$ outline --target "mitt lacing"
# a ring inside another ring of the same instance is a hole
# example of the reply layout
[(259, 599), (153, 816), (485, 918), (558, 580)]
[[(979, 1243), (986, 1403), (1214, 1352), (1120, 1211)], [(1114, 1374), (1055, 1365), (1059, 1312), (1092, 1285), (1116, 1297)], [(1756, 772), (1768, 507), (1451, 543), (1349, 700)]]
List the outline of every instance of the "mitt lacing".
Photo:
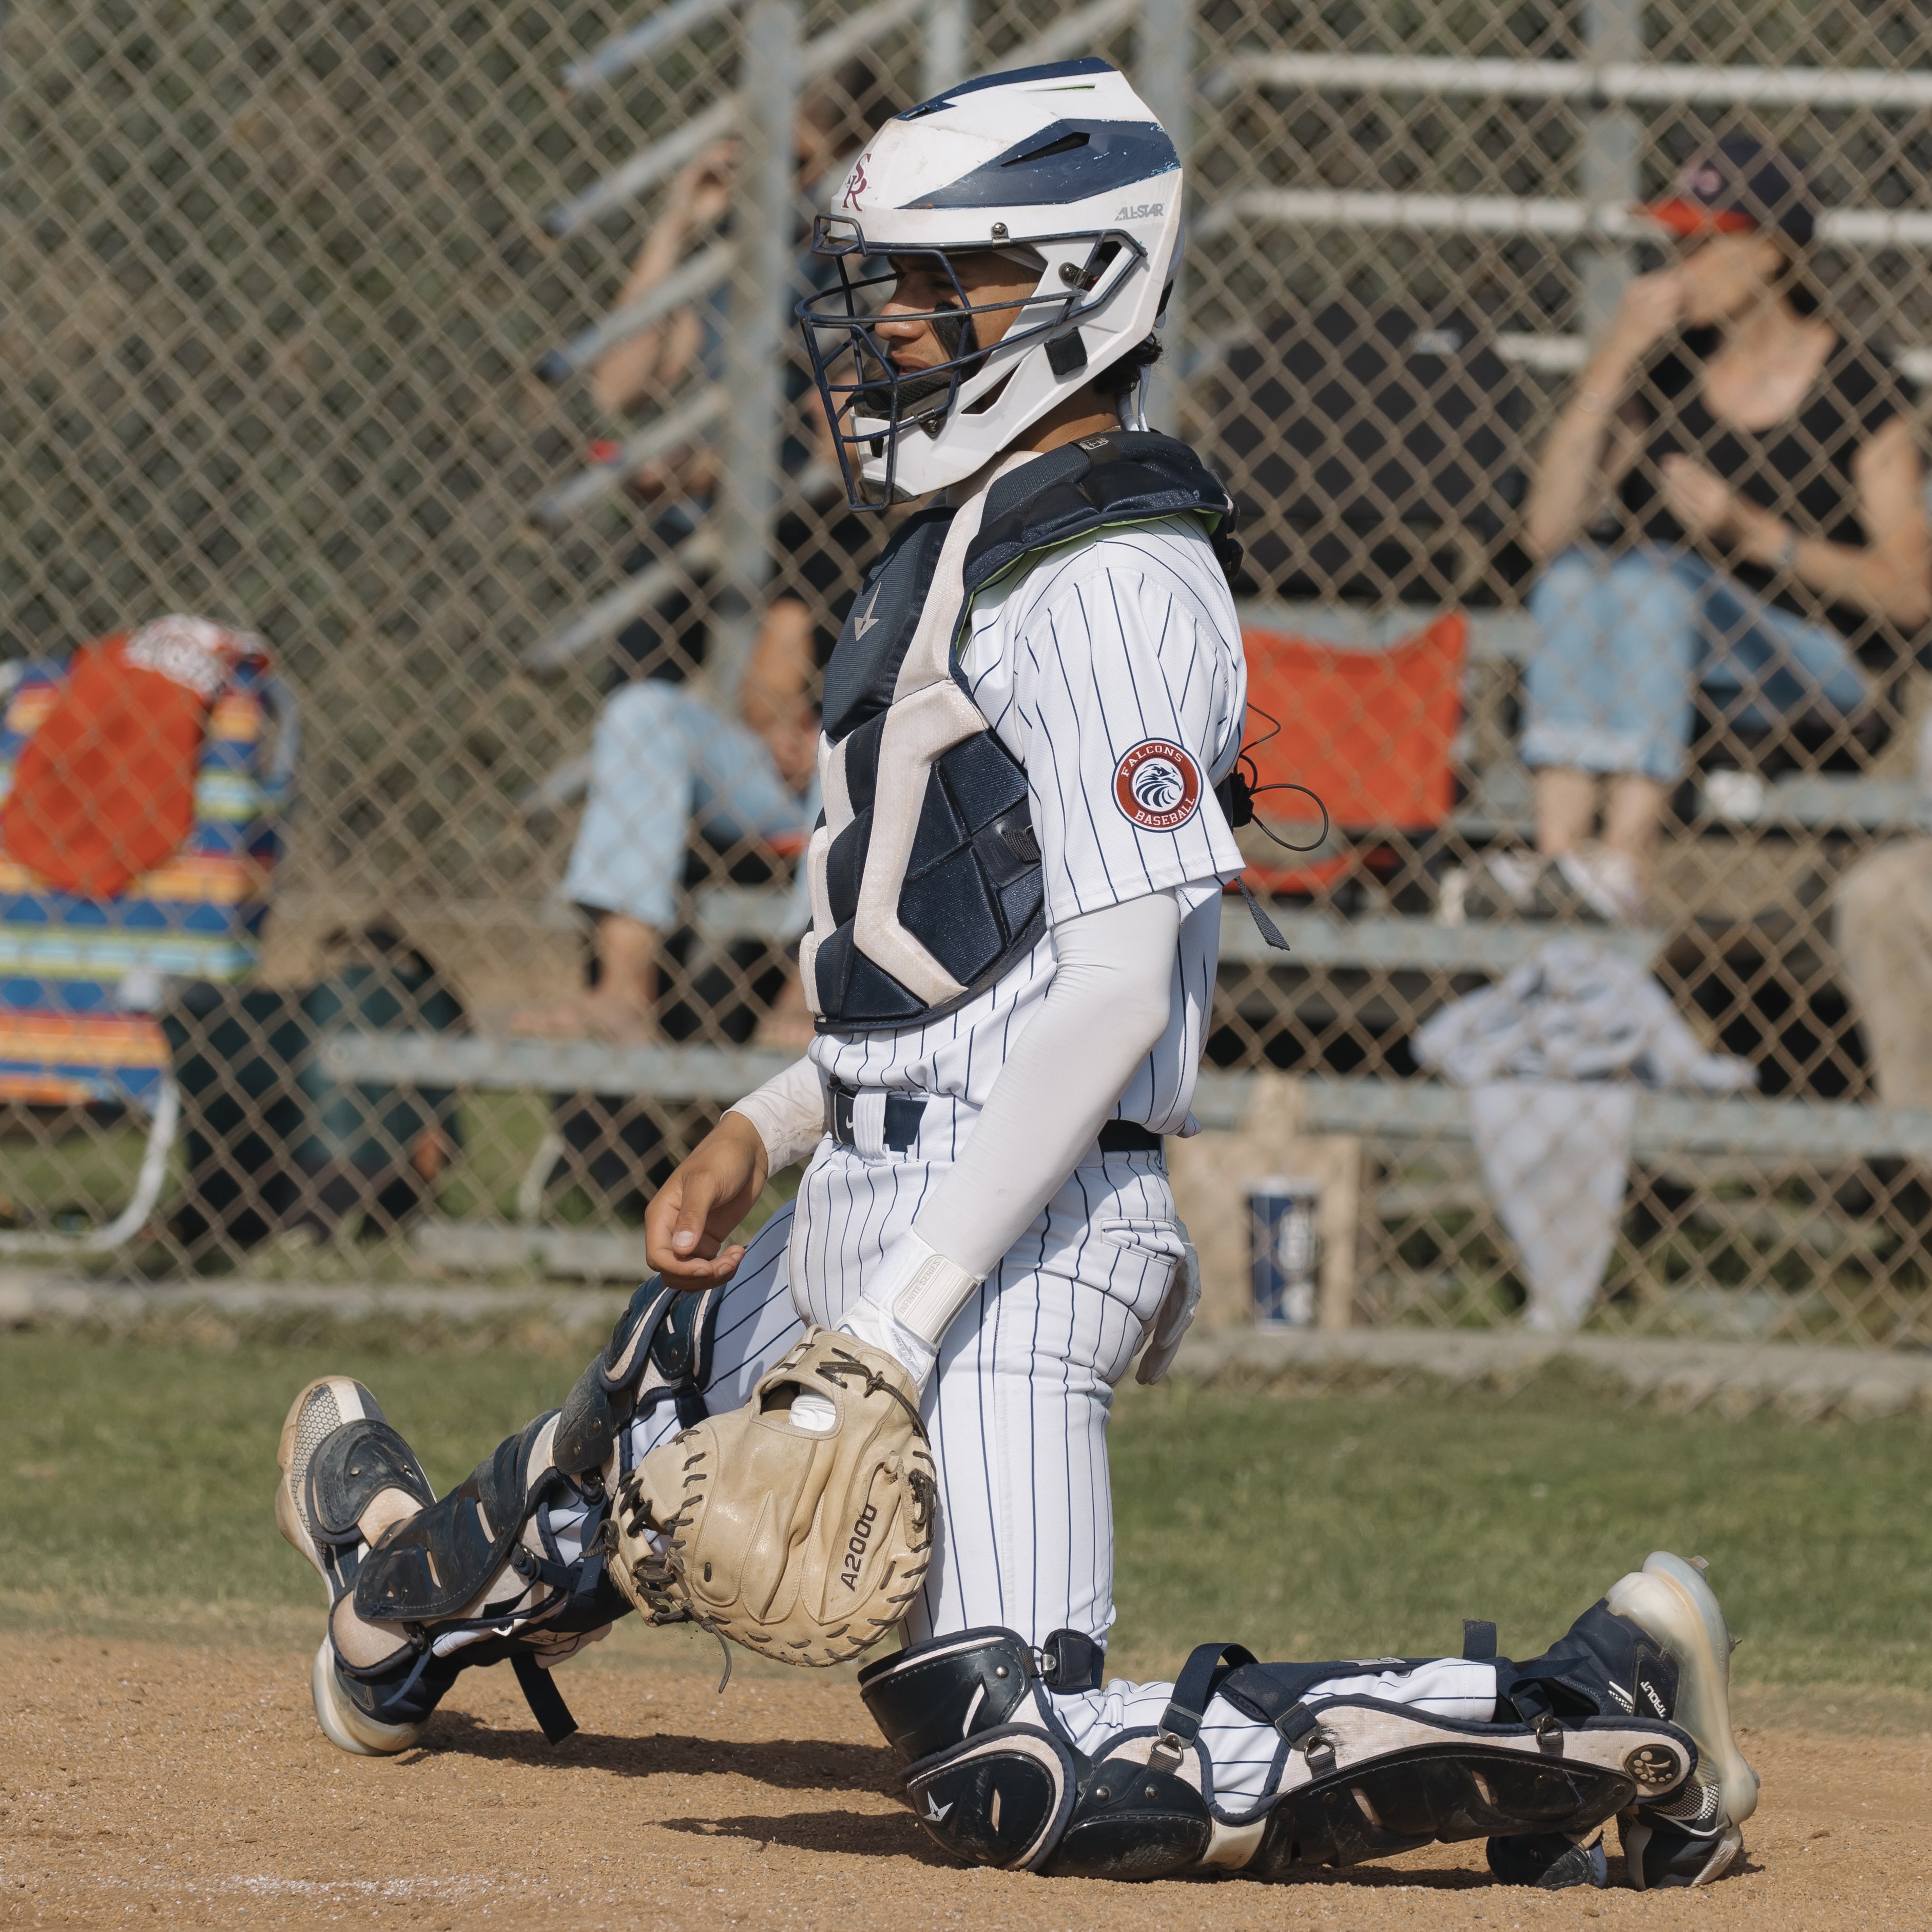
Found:
[(854, 1355), (842, 1350), (832, 1351), (832, 1359), (817, 1364), (813, 1372), (844, 1390), (850, 1377), (855, 1374), (862, 1378), (866, 1396), (883, 1392), (896, 1402), (906, 1413), (922, 1442), (928, 1440), (922, 1420), (916, 1407), (884, 1376)]

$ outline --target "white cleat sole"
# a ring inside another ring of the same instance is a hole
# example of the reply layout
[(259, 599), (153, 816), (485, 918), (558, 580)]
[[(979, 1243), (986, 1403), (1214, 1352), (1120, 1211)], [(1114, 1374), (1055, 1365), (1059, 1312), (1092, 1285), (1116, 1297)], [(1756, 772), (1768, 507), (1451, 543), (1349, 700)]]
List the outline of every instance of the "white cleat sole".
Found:
[[(334, 1608), (334, 1593), (321, 1550), (310, 1533), (301, 1493), (308, 1462), (320, 1441), (344, 1422), (382, 1417), (374, 1396), (363, 1384), (347, 1376), (328, 1376), (312, 1382), (296, 1396), (285, 1418), (278, 1444), (278, 1460), (281, 1474), (275, 1498), (275, 1518), (280, 1533), (315, 1568)], [(387, 1756), (408, 1750), (418, 1742), (425, 1724), (386, 1725), (359, 1709), (344, 1694), (336, 1675), (334, 1644), (326, 1634), (311, 1664), (310, 1689), (316, 1717), (328, 1741), (350, 1755)]]
[[(368, 1417), (381, 1420), (382, 1413), (370, 1390), (352, 1378), (338, 1376), (320, 1378), (304, 1387), (293, 1400), (284, 1423), (278, 1443), (278, 1462), (282, 1474), (275, 1498), (275, 1520), (281, 1535), (314, 1567), (333, 1603), (328, 1570), (319, 1547), (310, 1532), (299, 1492), (308, 1460), (319, 1441), (340, 1424)], [(314, 1402), (317, 1408), (306, 1430), (303, 1422)]]
[(1661, 1642), (1679, 1662), (1678, 1704), (1673, 1721), (1691, 1734), (1699, 1748), (1700, 1781), (1716, 1783), (1722, 1832), (1718, 1848), (1723, 1855), (1694, 1882), (1707, 1882), (1729, 1864), (1742, 1846), (1738, 1828), (1756, 1808), (1760, 1780), (1736, 1747), (1728, 1702), (1730, 1638), (1720, 1607), (1702, 1574), (1692, 1564), (1668, 1552), (1652, 1553), (1641, 1571), (1625, 1576), (1606, 1593), (1607, 1607), (1614, 1613), (1630, 1618)]
[(377, 1756), (394, 1755), (410, 1749), (418, 1742), (427, 1725), (422, 1724), (398, 1726), (382, 1724), (356, 1707), (341, 1692), (335, 1671), (333, 1646), (326, 1636), (316, 1654), (311, 1669), (310, 1686), (315, 1712), (321, 1727), (332, 1743), (351, 1755)]

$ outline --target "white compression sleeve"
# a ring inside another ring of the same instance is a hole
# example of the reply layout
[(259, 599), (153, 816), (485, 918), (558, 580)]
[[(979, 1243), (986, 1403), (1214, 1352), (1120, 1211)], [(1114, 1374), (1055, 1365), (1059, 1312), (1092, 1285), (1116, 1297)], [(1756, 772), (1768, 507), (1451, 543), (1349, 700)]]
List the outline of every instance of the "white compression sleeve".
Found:
[(1087, 1154), (1132, 1075), (1168, 1024), (1180, 921), (1177, 899), (1163, 892), (1081, 915), (1054, 928), (1056, 970), (1042, 1006), (1015, 1042), (962, 1156), (914, 1220), (914, 1230), (931, 1248), (980, 1279), (988, 1274)]
[(774, 1173), (810, 1155), (825, 1131), (825, 1095), (818, 1070), (808, 1059), (801, 1059), (726, 1111), (742, 1115), (752, 1123), (766, 1151), (769, 1173)]
[(1087, 1154), (1134, 1071), (1160, 1039), (1168, 1022), (1180, 914), (1172, 896), (1157, 893), (1078, 916), (1054, 928), (1057, 966), (1044, 1002), (1012, 1046), (962, 1155), (905, 1233), (889, 1245), (874, 1281), (840, 1322), (841, 1328), (897, 1357), (923, 1388), (936, 1362), (938, 1343), (964, 1303)]

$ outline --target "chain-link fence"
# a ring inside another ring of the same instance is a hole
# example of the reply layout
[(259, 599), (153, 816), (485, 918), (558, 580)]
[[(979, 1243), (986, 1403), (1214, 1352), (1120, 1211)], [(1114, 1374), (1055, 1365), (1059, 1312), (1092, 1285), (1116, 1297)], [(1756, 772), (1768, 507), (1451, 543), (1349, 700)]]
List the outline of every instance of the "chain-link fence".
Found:
[(1191, 218), (1154, 412), (1198, 445), (1241, 500), (1256, 776), (1319, 793), (1328, 824), (1272, 792), (1244, 844), (1292, 952), (1270, 952), (1231, 899), (1210, 1057), (1220, 1127), (1239, 1125), (1254, 1071), (1294, 1074), (1303, 1132), (1350, 1150), (1352, 1258), (1327, 1318), (1466, 1324), (1515, 1319), (1922, 1344), (1932, 1132), (1932, 866), (1918, 826), (1928, 577), (1915, 378), (1932, 374), (1932, 24), (1876, 4), (1294, 7), (1102, 0), (1074, 9), (950, 0), (676, 0), (652, 12), (183, 4), (17, 9), (4, 24), (4, 616), (12, 792), (0, 822), (0, 1148), (8, 1250), (153, 1269), (628, 1272), (642, 1198), (724, 1103), (794, 1052), (806, 1019), (790, 968), (816, 677), (882, 527), (846, 512), (785, 311), (811, 280), (802, 212), (883, 116), (976, 70), (1102, 52), (1130, 69), (1185, 150)]

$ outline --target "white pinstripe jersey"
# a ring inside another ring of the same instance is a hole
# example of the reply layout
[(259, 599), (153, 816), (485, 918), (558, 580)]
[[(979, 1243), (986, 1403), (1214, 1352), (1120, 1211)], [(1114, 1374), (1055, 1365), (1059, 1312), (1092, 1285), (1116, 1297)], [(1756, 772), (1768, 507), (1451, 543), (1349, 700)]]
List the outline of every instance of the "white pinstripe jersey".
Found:
[(1116, 1115), (1163, 1133), (1185, 1132), (1217, 963), (1221, 892), (1244, 861), (1210, 788), (1238, 756), (1245, 704), (1245, 669), (1232, 596), (1197, 520), (1178, 518), (1086, 538), (1050, 554), (1024, 575), (990, 587), (975, 601), (960, 666), (976, 704), (1027, 773), (1033, 826), (1040, 848), (1049, 931), (1028, 956), (982, 996), (947, 1017), (900, 1033), (818, 1036), (810, 1056), (824, 1072), (851, 1085), (936, 1094), (983, 1106), (1012, 1042), (1045, 997), (1054, 972), (1053, 923), (1158, 891), (1173, 892), (1183, 912), (1168, 1030), (1126, 1087)]

